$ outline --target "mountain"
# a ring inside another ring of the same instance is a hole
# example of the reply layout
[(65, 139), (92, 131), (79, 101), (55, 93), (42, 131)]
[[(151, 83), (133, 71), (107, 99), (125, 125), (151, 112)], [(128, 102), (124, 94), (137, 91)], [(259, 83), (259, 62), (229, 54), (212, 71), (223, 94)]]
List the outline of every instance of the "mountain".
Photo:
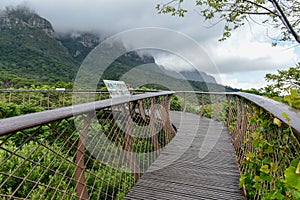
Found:
[(11, 74), (24, 78), (33, 79), (37, 81), (47, 82), (66, 81), (72, 80), (80, 63), (75, 61), (64, 46), (56, 40), (54, 30), (50, 22), (26, 8), (18, 8), (16, 9), (6, 9), (0, 18), (0, 73), (2, 77)]
[(63, 46), (66, 47), (70, 55), (77, 61), (81, 63), (85, 58), (91, 51), (93, 49), (99, 44), (101, 40), (98, 34), (94, 33), (80, 32), (75, 32), (77, 33), (72, 33), (58, 34), (56, 37), (57, 40), (60, 41)]
[[(48, 20), (38, 15), (27, 8), (20, 7), (6, 9), (0, 16), (0, 88), (17, 87), (34, 84), (53, 84), (58, 81), (65, 82), (73, 82), (81, 64), (89, 53), (102, 41), (99, 34), (83, 32), (77, 32), (65, 34), (57, 34)], [(173, 85), (178, 89), (188, 81), (194, 89), (206, 91), (208, 90), (206, 82), (214, 86), (216, 91), (224, 91), (224, 86), (218, 85), (213, 77), (203, 72), (189, 71), (184, 71), (179, 74), (173, 71), (167, 70), (162, 66), (156, 65), (154, 57), (140, 52), (132, 51), (126, 53), (118, 58), (112, 63), (108, 67), (103, 74), (102, 79), (118, 80), (122, 78), (126, 78), (126, 73), (132, 72), (133, 74), (137, 72), (141, 73), (139, 79), (144, 81), (138, 83), (137, 77), (133, 77), (132, 83), (128, 82), (133, 86), (141, 86), (141, 84), (150, 83), (156, 80), (163, 80)], [(115, 44), (109, 51), (118, 51), (122, 48), (126, 48), (121, 44)], [(150, 86), (155, 88), (164, 89), (164, 85), (150, 84)], [(87, 71), (85, 75), (88, 82), (92, 71)], [(110, 56), (114, 52), (108, 52), (106, 56)], [(145, 68), (134, 68), (137, 66), (142, 66)], [(103, 86), (100, 79), (99, 87)]]
[(181, 71), (180, 74), (181, 74), (188, 80), (202, 82), (213, 83), (217, 83), (214, 77), (209, 75), (204, 72), (200, 72), (196, 70), (191, 70), (189, 71)]

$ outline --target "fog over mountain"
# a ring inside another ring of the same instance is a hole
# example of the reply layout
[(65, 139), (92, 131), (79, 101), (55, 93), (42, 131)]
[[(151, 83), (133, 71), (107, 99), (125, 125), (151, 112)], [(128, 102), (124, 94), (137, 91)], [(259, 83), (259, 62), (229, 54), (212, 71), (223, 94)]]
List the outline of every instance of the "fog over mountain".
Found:
[[(95, 54), (96, 58), (89, 69), (82, 74), (86, 83), (90, 80), (94, 80), (99, 79), (101, 86), (102, 79), (125, 80), (133, 86), (137, 87), (151, 83), (160, 83), (161, 85), (152, 86), (162, 89), (167, 85), (171, 85), (168, 89), (177, 90), (179, 89), (184, 90), (183, 84), (192, 85), (193, 89), (208, 91), (207, 84), (211, 84), (213, 90), (222, 90), (229, 89), (217, 84), (215, 78), (203, 72), (195, 70), (175, 70), (157, 64), (155, 59), (151, 53), (159, 53), (152, 50), (148, 51), (144, 49), (138, 50), (126, 49), (126, 45), (120, 40), (113, 40), (107, 49), (106, 56), (101, 58), (98, 62), (97, 57), (101, 56), (101, 47), (98, 55), (99, 50), (98, 46), (105, 42), (98, 33), (74, 31), (67, 33), (57, 33), (53, 28), (51, 22), (26, 7), (16, 7), (14, 8), (8, 8), (0, 17), (0, 70), (1, 74), (0, 79), (3, 88), (30, 85), (35, 82), (53, 83), (59, 81), (74, 81), (85, 61)], [(123, 52), (109, 62), (107, 68), (103, 68), (103, 63), (117, 52)], [(98, 77), (90, 78), (100, 71), (104, 71)], [(135, 76), (130, 75), (133, 69)]]
[[(101, 32), (103, 39), (115, 34), (135, 28), (154, 27), (166, 28), (183, 33), (197, 42), (215, 64), (218, 70), (212, 71), (210, 67), (204, 66), (200, 60), (197, 65), (192, 67), (183, 62), (180, 57), (172, 55), (172, 52), (153, 55), (159, 64), (176, 71), (183, 69), (187, 69), (191, 70), (196, 67), (199, 71), (203, 71), (216, 77), (219, 82), (228, 85), (238, 85), (241, 87), (261, 87), (264, 83), (264, 74), (272, 72), (278, 69), (285, 69), (296, 64), (300, 59), (299, 46), (292, 46), (288, 44), (283, 44), (272, 48), (270, 39), (276, 31), (250, 22), (250, 24), (239, 30), (232, 33), (232, 37), (224, 42), (218, 42), (218, 38), (222, 35), (222, 23), (214, 26), (208, 22), (205, 22), (198, 14), (199, 10), (195, 6), (193, 1), (185, 1), (183, 7), (189, 10), (184, 18), (179, 18), (166, 15), (158, 15), (155, 7), (160, 1), (152, 0), (148, 1), (132, 0), (125, 1), (115, 0), (50, 0), (1, 0), (0, 7), (15, 5), (25, 5), (33, 9), (40, 15), (50, 21), (57, 33), (84, 32)], [(193, 53), (193, 49), (190, 46), (176, 43), (176, 39), (171, 41), (179, 48), (185, 49), (186, 53)], [(157, 35), (157, 40), (162, 39)], [(171, 40), (167, 38), (166, 41)]]

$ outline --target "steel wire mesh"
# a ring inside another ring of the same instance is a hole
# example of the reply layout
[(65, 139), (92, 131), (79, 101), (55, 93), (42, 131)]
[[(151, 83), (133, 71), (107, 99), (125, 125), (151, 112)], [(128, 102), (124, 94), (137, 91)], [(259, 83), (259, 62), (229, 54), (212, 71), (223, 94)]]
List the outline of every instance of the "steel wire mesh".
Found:
[(124, 103), (69, 117), (22, 130), (6, 134), (0, 137), (0, 199), (122, 199), (138, 179), (147, 169), (175, 134), (171, 125), (165, 125), (170, 122), (168, 112), (169, 96), (161, 96)]

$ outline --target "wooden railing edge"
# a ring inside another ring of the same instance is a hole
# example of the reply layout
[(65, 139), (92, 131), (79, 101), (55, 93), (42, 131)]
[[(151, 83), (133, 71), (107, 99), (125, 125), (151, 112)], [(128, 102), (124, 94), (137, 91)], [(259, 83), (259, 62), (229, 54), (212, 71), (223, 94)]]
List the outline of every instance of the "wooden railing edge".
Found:
[[(235, 95), (241, 97), (250, 101), (256, 105), (264, 109), (275, 117), (279, 119), (284, 123), (290, 126), (293, 130), (299, 139), (300, 139), (300, 110), (298, 110), (280, 102), (274, 100), (266, 97), (248, 93), (242, 92), (208, 92), (186, 91), (176, 91), (176, 93), (187, 93), (202, 94), (221, 95)], [(288, 119), (281, 114), (285, 113), (290, 119), (290, 121), (286, 120)]]
[(88, 103), (81, 104), (50, 110), (18, 116), (8, 118), (0, 120), (0, 136), (5, 135), (9, 133), (14, 132), (28, 128), (48, 123), (62, 119), (82, 114), (91, 112), (97, 110), (134, 101), (155, 97), (168, 95), (172, 95), (174, 93), (170, 91), (164, 91), (160, 92), (152, 92), (141, 94), (115, 98), (111, 99), (102, 100)]
[[(274, 100), (266, 97), (248, 93), (240, 92), (238, 92), (234, 94), (237, 95), (246, 99), (250, 101), (269, 112), (270, 113), (275, 117), (279, 119), (286, 124), (292, 126), (290, 127), (294, 130), (298, 137), (300, 137), (300, 110), (298, 110), (280, 102)], [(290, 122), (284, 115), (283, 117), (283, 113), (287, 113), (286, 114), (290, 120)]]

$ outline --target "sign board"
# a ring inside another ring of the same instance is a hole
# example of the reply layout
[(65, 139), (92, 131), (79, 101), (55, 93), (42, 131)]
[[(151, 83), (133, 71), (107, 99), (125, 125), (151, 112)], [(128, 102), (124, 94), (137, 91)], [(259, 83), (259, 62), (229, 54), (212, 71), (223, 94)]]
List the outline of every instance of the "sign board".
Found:
[(124, 96), (130, 96), (130, 93), (124, 81), (117, 81), (107, 80), (103, 80), (110, 94), (111, 98), (119, 97)]

